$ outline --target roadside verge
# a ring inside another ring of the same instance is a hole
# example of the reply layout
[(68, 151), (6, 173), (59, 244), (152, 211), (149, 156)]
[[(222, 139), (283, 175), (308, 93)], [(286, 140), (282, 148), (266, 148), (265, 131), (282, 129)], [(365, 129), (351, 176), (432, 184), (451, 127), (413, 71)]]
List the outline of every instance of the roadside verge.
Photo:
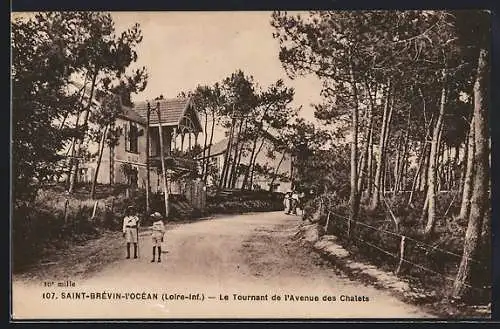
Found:
[(301, 240), (302, 244), (310, 248), (350, 277), (372, 285), (377, 288), (388, 290), (400, 299), (411, 304), (422, 306), (429, 313), (439, 317), (450, 318), (464, 317), (471, 318), (487, 318), (491, 316), (491, 311), (489, 308), (472, 306), (462, 307), (458, 305), (445, 305), (439, 302), (434, 302), (436, 295), (434, 291), (430, 291), (416, 285), (404, 278), (399, 277), (393, 273), (382, 270), (371, 264), (354, 260), (353, 255), (341, 245), (338, 238), (334, 235), (325, 235), (324, 228), (317, 223), (300, 225), (295, 237)]

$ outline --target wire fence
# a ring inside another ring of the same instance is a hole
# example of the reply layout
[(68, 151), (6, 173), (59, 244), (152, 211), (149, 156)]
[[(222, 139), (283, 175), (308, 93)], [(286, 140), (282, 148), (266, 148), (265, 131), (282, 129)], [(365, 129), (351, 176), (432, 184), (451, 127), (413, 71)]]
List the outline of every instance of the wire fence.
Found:
[[(439, 252), (455, 258), (460, 262), (464, 256), (448, 250), (439, 247), (400, 233), (381, 228), (362, 222), (355, 220), (351, 220), (346, 216), (327, 210), (326, 228), (327, 232), (332, 222), (329, 217), (334, 217), (345, 222), (345, 225), (336, 225), (335, 227), (346, 234), (347, 239), (353, 239), (382, 253), (394, 259), (397, 265), (394, 271), (396, 275), (400, 275), (403, 265), (406, 264), (449, 281), (454, 282), (455, 278), (440, 272), (414, 260), (410, 259), (410, 243), (416, 248), (426, 252), (427, 255), (433, 252)], [(385, 234), (399, 240), (399, 243), (393, 243), (394, 246), (398, 245), (397, 250), (391, 251), (378, 244), (363, 236), (361, 238), (358, 233), (353, 235), (351, 225), (355, 224), (368, 229), (373, 232), (377, 232)], [(463, 284), (470, 289), (484, 292), (492, 290), (490, 285), (484, 285), (480, 287), (475, 286), (468, 282)], [(468, 261), (477, 265), (484, 269), (488, 269), (488, 266), (481, 261), (469, 257), (465, 257)], [(394, 215), (388, 204), (386, 204), (389, 214), (395, 219)], [(411, 249), (411, 253), (415, 254), (415, 250)]]

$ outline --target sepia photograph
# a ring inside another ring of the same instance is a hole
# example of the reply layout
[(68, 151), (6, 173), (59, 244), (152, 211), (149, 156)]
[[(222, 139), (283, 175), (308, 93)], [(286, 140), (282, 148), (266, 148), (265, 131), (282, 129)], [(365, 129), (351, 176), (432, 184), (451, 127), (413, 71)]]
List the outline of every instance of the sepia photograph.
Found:
[(10, 227), (11, 321), (53, 320), (354, 319), (491, 319), (491, 150), (490, 127), (491, 12), (476, 10), (205, 11), (52, 11), (11, 13), (11, 210)]

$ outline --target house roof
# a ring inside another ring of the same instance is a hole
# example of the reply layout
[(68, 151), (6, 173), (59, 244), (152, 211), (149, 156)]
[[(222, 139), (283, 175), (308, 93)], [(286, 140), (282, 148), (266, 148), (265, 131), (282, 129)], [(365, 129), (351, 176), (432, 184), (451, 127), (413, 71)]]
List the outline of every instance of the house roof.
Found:
[[(150, 103), (151, 106), (154, 107), (157, 101), (160, 105), (160, 113), (162, 124), (167, 126), (171, 125), (173, 126), (178, 125), (184, 115), (188, 112), (190, 103), (190, 98), (174, 98), (170, 99), (164, 99), (156, 101)], [(135, 112), (145, 120), (147, 119), (147, 102), (143, 101), (144, 102), (137, 102), (133, 108)], [(159, 123), (158, 118), (155, 111), (150, 114), (150, 125), (156, 125)], [(194, 109), (195, 123), (201, 130), (201, 126), (198, 115), (196, 110)]]
[(208, 147), (206, 148), (211, 150), (210, 151), (211, 156), (214, 156), (222, 153), (226, 151), (227, 148), (228, 138), (225, 138), (220, 141), (214, 144), (210, 147)]
[(139, 123), (145, 126), (147, 124), (147, 120), (142, 117), (132, 108), (122, 105), (123, 112), (118, 116), (129, 120), (135, 122)]
[[(152, 107), (156, 106), (157, 101), (160, 105), (161, 126), (176, 126), (180, 124), (183, 117), (187, 116), (193, 123), (198, 131), (201, 132), (202, 128), (197, 109), (195, 109), (191, 106), (191, 98), (177, 98), (163, 99), (151, 102), (150, 104)], [(129, 107), (122, 104), (123, 112), (119, 116), (126, 119), (145, 125), (147, 124), (147, 104), (146, 100), (141, 102), (137, 102), (133, 107)], [(99, 105), (103, 97), (107, 94), (117, 96), (109, 92), (102, 92), (97, 89), (93, 101), (94, 105)], [(158, 125), (159, 121), (155, 111), (152, 111), (150, 117), (150, 125)], [(75, 88), (84, 88), (86, 93), (89, 87), (77, 81), (72, 81), (71, 83)]]
[[(207, 146), (206, 150), (210, 149), (210, 157), (218, 155), (227, 151), (228, 138), (225, 138), (220, 141), (212, 145), (211, 147)], [(273, 143), (271, 144), (277, 143), (277, 139), (272, 134), (263, 131), (263, 135), (266, 139), (268, 142)], [(204, 155), (201, 151), (198, 156), (201, 158)], [(205, 153), (208, 154), (207, 150)]]

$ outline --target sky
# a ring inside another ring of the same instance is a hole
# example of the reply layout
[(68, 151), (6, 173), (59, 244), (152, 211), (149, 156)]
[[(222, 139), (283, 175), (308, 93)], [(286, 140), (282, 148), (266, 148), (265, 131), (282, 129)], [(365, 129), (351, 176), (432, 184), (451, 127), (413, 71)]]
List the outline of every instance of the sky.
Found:
[(144, 92), (132, 96), (133, 102), (152, 99), (162, 94), (167, 98), (175, 97), (182, 91), (192, 90), (199, 84), (211, 85), (225, 78), (238, 69), (242, 70), (248, 75), (252, 75), (258, 84), (265, 87), (282, 78), (287, 86), (294, 87), (295, 91), (294, 107), (302, 106), (301, 116), (311, 121), (315, 121), (311, 104), (320, 102), (321, 83), (315, 76), (309, 76), (293, 80), (289, 79), (278, 57), (279, 51), (279, 41), (272, 38), (273, 28), (270, 24), (271, 12), (245, 12), (117, 12), (111, 13), (118, 33), (139, 22), (144, 38), (137, 51), (138, 55), (137, 67), (146, 66), (149, 74), (148, 84)]
[[(263, 89), (280, 79), (283, 79), (286, 85), (295, 89), (295, 96), (292, 105), (297, 108), (301, 107), (299, 116), (320, 126), (324, 126), (314, 118), (314, 109), (311, 104), (320, 102), (321, 81), (312, 75), (297, 78), (293, 80), (289, 79), (279, 59), (279, 41), (273, 38), (274, 29), (270, 24), (271, 12), (260, 11), (194, 12), (111, 12), (117, 35), (139, 22), (143, 38), (137, 49), (138, 61), (131, 65), (130, 69), (146, 66), (148, 73), (148, 82), (145, 91), (131, 96), (134, 102), (154, 99), (160, 95), (170, 98), (176, 97), (180, 92), (192, 90), (198, 85), (211, 85), (224, 79), (239, 69), (251, 76)], [(214, 139), (215, 143), (224, 137), (224, 129), (216, 129)], [(32, 13), (23, 13), (15, 16), (29, 17)]]

